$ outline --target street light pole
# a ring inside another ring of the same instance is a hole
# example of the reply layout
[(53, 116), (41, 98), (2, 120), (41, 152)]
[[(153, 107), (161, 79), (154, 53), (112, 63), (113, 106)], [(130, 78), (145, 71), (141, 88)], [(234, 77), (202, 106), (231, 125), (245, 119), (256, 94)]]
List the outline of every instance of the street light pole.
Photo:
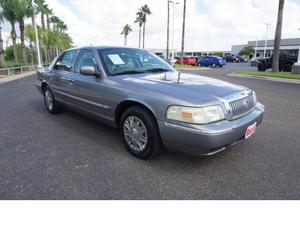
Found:
[(258, 57), (257, 56), (257, 53), (258, 41), (256, 37), (256, 41), (255, 52), (254, 58)]
[(169, 31), (170, 15), (170, 9), (169, 5), (170, 1), (168, 0), (167, 11), (168, 11), (167, 14), (167, 40), (166, 55), (166, 61), (169, 62)]
[(174, 30), (175, 16), (175, 4), (180, 4), (177, 2), (169, 1), (172, 2), (173, 6), (173, 10), (172, 14), (173, 12), (172, 25), (172, 60), (174, 60)]
[(264, 53), (264, 59), (266, 56), (267, 45), (268, 37), (268, 32), (270, 24), (266, 23), (265, 22), (266, 26), (266, 36), (265, 40)]
[(33, 24), (35, 32), (36, 41), (35, 45), (36, 44), (37, 57), (38, 61), (38, 67), (42, 67), (41, 59), (40, 54), (40, 52), (39, 41), (37, 28), (35, 15), (34, 6), (34, 0), (31, 0), (33, 11)]

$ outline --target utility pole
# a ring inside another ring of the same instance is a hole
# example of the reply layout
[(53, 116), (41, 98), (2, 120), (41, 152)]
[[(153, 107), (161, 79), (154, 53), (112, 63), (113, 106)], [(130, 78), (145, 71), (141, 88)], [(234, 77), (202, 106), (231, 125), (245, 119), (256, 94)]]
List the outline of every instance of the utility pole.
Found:
[(264, 59), (266, 56), (267, 46), (268, 36), (268, 32), (270, 24), (266, 23), (265, 22), (266, 28), (266, 36), (265, 40), (264, 53)]
[(39, 41), (37, 28), (35, 14), (34, 0), (31, 0), (33, 11), (33, 20), (36, 40), (35, 43), (36, 41), (35, 45), (36, 44), (37, 57), (38, 61), (38, 67), (42, 67), (40, 52)]

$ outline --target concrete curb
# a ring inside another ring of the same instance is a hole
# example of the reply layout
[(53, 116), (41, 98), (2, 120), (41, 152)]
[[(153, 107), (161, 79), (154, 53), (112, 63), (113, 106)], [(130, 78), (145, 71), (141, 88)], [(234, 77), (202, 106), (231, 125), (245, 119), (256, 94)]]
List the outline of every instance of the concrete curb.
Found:
[(262, 76), (250, 75), (239, 74), (231, 73), (232, 74), (227, 74), (227, 76), (237, 77), (253, 79), (263, 80), (279, 82), (295, 84), (300, 84), (300, 80), (294, 79), (281, 78), (269, 77)]
[(196, 69), (192, 68), (175, 68), (176, 70), (191, 71), (195, 71), (208, 70), (212, 68), (194, 68)]
[(36, 71), (32, 71), (24, 73), (11, 76), (0, 76), (0, 84), (3, 83), (9, 82), (15, 80), (23, 78), (29, 76), (36, 74)]

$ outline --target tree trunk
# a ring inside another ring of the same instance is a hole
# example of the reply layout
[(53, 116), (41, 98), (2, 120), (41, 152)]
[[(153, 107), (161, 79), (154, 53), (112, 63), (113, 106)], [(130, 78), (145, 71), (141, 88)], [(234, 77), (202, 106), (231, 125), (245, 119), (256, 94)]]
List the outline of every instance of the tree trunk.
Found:
[(21, 44), (21, 50), (23, 65), (27, 65), (26, 47), (25, 46), (25, 26), (24, 21), (23, 19), (19, 21), (20, 34)]
[(50, 23), (49, 14), (46, 14), (46, 15), (47, 29), (50, 30)]
[(4, 53), (3, 45), (2, 32), (2, 27), (0, 27), (0, 68), (5, 68), (6, 66), (5, 58)]
[(166, 55), (166, 59), (168, 63), (169, 61), (169, 32), (170, 16), (170, 12), (169, 1), (167, 1), (167, 5), (168, 3), (167, 8), (167, 40)]
[(44, 15), (45, 14), (41, 13), (41, 24), (43, 29), (45, 29), (45, 22)]
[(13, 46), (13, 53), (16, 65), (17, 64), (19, 64), (18, 56), (17, 51), (16, 44), (16, 40), (17, 36), (16, 38), (15, 22), (11, 22), (12, 29), (11, 30), (11, 35)]
[(181, 64), (183, 64), (184, 51), (185, 43), (185, 27), (186, 11), (186, 0), (184, 0), (184, 4), (183, 15), (183, 22), (182, 35), (182, 39), (181, 54)]
[(283, 14), (284, 4), (284, 0), (279, 0), (279, 6), (278, 10), (277, 23), (275, 36), (274, 43), (273, 57), (272, 68), (272, 72), (279, 72), (279, 58), (280, 50), (281, 36), (282, 30)]
[(145, 30), (146, 22), (144, 22), (143, 27), (143, 49), (145, 49)]
[(141, 30), (142, 28), (139, 24), (139, 49), (141, 46)]
[(30, 56), (31, 64), (34, 65), (33, 51), (33, 46), (31, 41), (30, 44)]
[(128, 36), (124, 35), (124, 46), (127, 46), (127, 37)]

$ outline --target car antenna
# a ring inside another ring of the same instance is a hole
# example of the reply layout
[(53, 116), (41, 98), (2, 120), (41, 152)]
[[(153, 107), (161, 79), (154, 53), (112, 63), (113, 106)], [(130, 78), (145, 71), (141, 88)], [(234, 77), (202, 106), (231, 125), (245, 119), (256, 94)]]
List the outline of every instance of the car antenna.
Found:
[(180, 83), (181, 72), (179, 70), (178, 74), (178, 78), (177, 83)]

